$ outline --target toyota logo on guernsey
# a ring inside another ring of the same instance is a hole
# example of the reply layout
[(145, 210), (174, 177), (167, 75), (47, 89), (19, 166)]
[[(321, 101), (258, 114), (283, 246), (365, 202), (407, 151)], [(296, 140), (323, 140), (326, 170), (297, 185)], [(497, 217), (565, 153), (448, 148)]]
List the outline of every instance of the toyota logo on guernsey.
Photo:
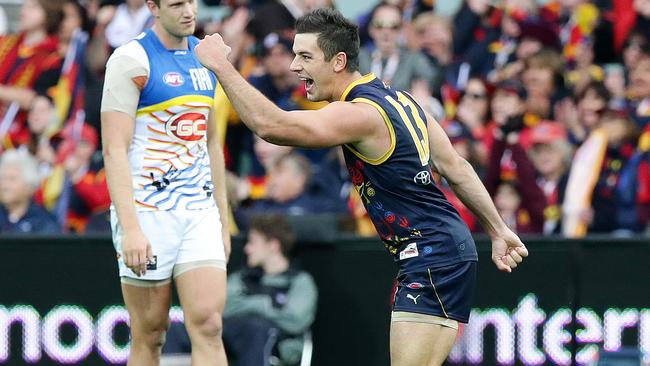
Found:
[(176, 87), (180, 86), (184, 84), (184, 79), (182, 75), (180, 73), (176, 72), (169, 72), (163, 75), (163, 82), (164, 82), (168, 85), (175, 87)]
[(415, 183), (421, 185), (427, 185), (431, 184), (431, 175), (428, 171), (424, 170), (419, 172), (413, 178)]
[(206, 121), (206, 117), (204, 114), (196, 112), (189, 112), (171, 118), (166, 125), (166, 131), (168, 135), (186, 141), (197, 141), (202, 139), (206, 134), (207, 126)]

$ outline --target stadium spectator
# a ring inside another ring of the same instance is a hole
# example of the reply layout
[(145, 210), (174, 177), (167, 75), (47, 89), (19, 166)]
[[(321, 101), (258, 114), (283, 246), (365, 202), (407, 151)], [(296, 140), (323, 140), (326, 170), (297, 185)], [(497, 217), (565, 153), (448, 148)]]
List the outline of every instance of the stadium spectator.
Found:
[[(474, 75), (479, 75), (495, 81), (497, 73), (501, 71), (506, 65), (511, 64), (516, 60), (515, 50), (516, 50), (521, 29), (518, 19), (521, 15), (517, 8), (511, 7), (504, 10), (498, 29), (496, 27), (492, 28), (488, 28), (485, 32), (485, 38), (481, 40), (476, 40), (467, 51), (465, 55), (467, 59), (471, 64)], [(507, 77), (501, 76), (502, 79), (511, 77)]]
[(585, 140), (591, 131), (597, 128), (601, 120), (602, 113), (606, 110), (608, 102), (610, 98), (610, 94), (605, 85), (599, 82), (590, 82), (577, 97), (577, 107), (568, 99), (561, 100), (556, 111), (558, 120), (564, 123), (570, 134), (570, 141), (575, 144), (579, 144)]
[[(495, 204), (505, 222), (515, 229), (517, 233), (543, 233), (545, 200), (544, 194), (537, 184), (535, 170), (520, 142), (519, 134), (524, 125), (523, 115), (514, 115), (503, 125), (494, 130), (495, 139), (491, 149), (487, 172), (484, 183), (490, 195), (494, 198)], [(512, 166), (503, 167), (504, 155), (510, 155)]]
[(256, 214), (270, 212), (291, 215), (297, 215), (336, 212), (338, 207), (334, 198), (325, 196), (311, 190), (310, 184), (312, 177), (312, 169), (309, 160), (297, 152), (293, 152), (282, 156), (274, 161), (268, 173), (266, 184), (266, 194), (264, 199), (257, 200), (247, 207), (241, 207), (236, 213), (237, 222), (239, 227), (245, 230), (251, 217)]
[(83, 233), (90, 217), (94, 214), (108, 210), (110, 203), (110, 199), (105, 175), (102, 162), (97, 157), (98, 135), (94, 128), (86, 124), (76, 125), (71, 122), (61, 134), (63, 139), (58, 148), (56, 159), (52, 174), (46, 179), (37, 195), (37, 200), (54, 212), (66, 231), (78, 233)]
[[(261, 41), (260, 63), (261, 69), (259, 73), (251, 75), (248, 79), (256, 88), (280, 107), (286, 110), (292, 110), (301, 109), (300, 101), (302, 93), (299, 89), (300, 85), (299, 81), (288, 69), (293, 57), (291, 40), (272, 32)], [(238, 172), (243, 175), (251, 174), (243, 164), (245, 158), (252, 161), (252, 174), (256, 176), (263, 176), (265, 166), (260, 166), (253, 152), (255, 141), (252, 134), (242, 122), (229, 128), (229, 151), (237, 154), (232, 164)]]
[(484, 145), (480, 143), (484, 138), (489, 120), (490, 109), (490, 96), (486, 85), (483, 80), (476, 78), (470, 78), (465, 88), (461, 94), (460, 100), (456, 112), (456, 119), (470, 132), (471, 140), (474, 146), (472, 158), (470, 162), (478, 166), (485, 166), (487, 159), (487, 152)]
[(604, 71), (602, 67), (594, 63), (595, 52), (594, 51), (594, 40), (590, 38), (585, 38), (575, 45), (575, 56), (573, 61), (572, 70), (569, 71), (566, 76), (569, 86), (573, 89), (573, 93), (578, 94), (582, 92), (590, 83), (595, 81), (599, 82), (603, 82), (604, 76)]
[[(490, 121), (484, 134), (483, 141), (486, 151), (491, 151), (494, 139), (494, 130), (506, 124), (511, 117), (516, 116), (525, 115), (525, 109), (526, 91), (522, 83), (516, 80), (508, 80), (497, 83), (493, 92), (490, 107), (492, 120)], [(520, 135), (520, 139), (525, 146), (529, 127), (525, 125), (521, 128)]]
[(68, 47), (73, 39), (74, 33), (79, 30), (86, 32), (90, 32), (90, 25), (86, 8), (80, 4), (78, 0), (65, 0), (63, 7), (64, 18), (62, 20), (58, 36), (62, 48), (60, 51), (62, 55), (65, 55)]
[[(488, 1), (482, 0), (469, 0), (463, 1), (463, 5), (456, 14), (453, 20), (453, 27), (454, 31), (453, 46), (452, 52), (456, 55), (464, 55), (478, 38), (485, 36), (486, 26), (489, 26), (489, 18), (495, 9)], [(479, 35), (479, 37), (474, 36)]]
[(629, 94), (631, 98), (631, 105), (632, 109), (631, 113), (638, 127), (642, 130), (650, 121), (650, 44), (648, 47), (648, 52), (642, 57), (631, 71), (630, 80)]
[(42, 143), (48, 139), (46, 132), (53, 122), (54, 118), (56, 118), (54, 106), (52, 100), (47, 96), (39, 95), (34, 98), (27, 115), (27, 124), (30, 134), (30, 138), (25, 146), (31, 154), (37, 156), (40, 162), (53, 163), (53, 154), (47, 154), (47, 156), (39, 154)]
[[(315, 318), (318, 290), (311, 275), (297, 266), (290, 258), (290, 253), (294, 243), (294, 239), (291, 227), (282, 215), (266, 214), (252, 218), (247, 241), (244, 247), (247, 267), (228, 276), (228, 299), (224, 312), (224, 323), (223, 338), (227, 353), (235, 366), (250, 366), (269, 365), (272, 354), (278, 355), (284, 364), (296, 364), (300, 359), (303, 342), (302, 336), (310, 327)], [(167, 342), (163, 349), (164, 354), (189, 353), (189, 340), (182, 324), (173, 324), (168, 333)]]
[(106, 41), (110, 47), (114, 49), (126, 43), (139, 34), (151, 25), (152, 17), (145, 0), (127, 0), (116, 7), (110, 21), (106, 26), (105, 35)]
[(50, 214), (47, 210), (33, 201), (34, 193), (39, 185), (38, 166), (36, 159), (25, 150), (10, 150), (3, 153), (0, 159), (0, 232), (18, 234), (56, 234), (62, 232), (54, 216)]
[(39, 165), (39, 174), (40, 180), (47, 179), (52, 172), (52, 168), (56, 157), (56, 146), (60, 140), (60, 136), (50, 136), (50, 129), (54, 123), (56, 118), (55, 108), (51, 99), (47, 96), (39, 95), (34, 99), (27, 115), (27, 124), (29, 131), (29, 139), (26, 144), (20, 146), (19, 149), (25, 149), (32, 155), (36, 157)]
[(650, 35), (638, 29), (633, 29), (628, 36), (623, 45), (622, 60), (628, 72), (634, 69), (637, 63), (641, 60), (643, 55), (650, 46)]
[(58, 43), (57, 35), (63, 16), (62, 4), (58, 1), (40, 0), (25, 0), (21, 8), (18, 34), (12, 34), (0, 37), (0, 53), (3, 59), (0, 68), (0, 138), (5, 148), (25, 143), (29, 138), (29, 132), (24, 122), (25, 116), (24, 111), (30, 107), (36, 94), (46, 94), (49, 88), (57, 83), (61, 66), (61, 58), (58, 52)]
[(528, 151), (528, 155), (537, 173), (537, 183), (546, 197), (546, 206), (544, 210), (544, 234), (554, 234), (559, 233), (561, 218), (561, 208), (564, 197), (573, 150), (568, 140), (568, 134), (565, 127), (558, 122), (542, 121), (531, 132), (531, 147)]
[(268, 142), (262, 139), (257, 136), (253, 136), (253, 143), (254, 157), (251, 163), (250, 171), (241, 178), (233, 174), (229, 176), (228, 184), (230, 189), (234, 195), (231, 200), (233, 207), (237, 207), (243, 202), (250, 200), (255, 200), (264, 198), (266, 194), (267, 172), (270, 171), (273, 165), (277, 159), (293, 151), (292, 147), (277, 145)]
[(413, 22), (413, 27), (416, 34), (417, 42), (418, 46), (434, 67), (436, 71), (436, 77), (432, 85), (433, 95), (437, 97), (440, 93), (441, 86), (447, 81), (451, 80), (455, 86), (455, 70), (453, 66), (454, 60), (453, 47), (454, 35), (452, 27), (452, 23), (448, 18), (430, 13), (422, 13)]
[(615, 110), (624, 110), (627, 106), (627, 101), (626, 80), (625, 69), (623, 65), (619, 63), (612, 63), (604, 65), (604, 78), (603, 82), (610, 94), (610, 99), (608, 103), (608, 108)]
[(592, 199), (593, 219), (589, 227), (589, 233), (600, 233), (613, 232), (620, 229), (620, 220), (617, 216), (619, 202), (615, 194), (622, 168), (626, 165), (633, 153), (638, 134), (636, 125), (626, 114), (613, 111), (603, 113), (601, 125), (607, 136), (607, 148), (605, 152), (599, 177), (595, 187)]
[(385, 83), (395, 89), (411, 91), (416, 83), (424, 84), (425, 90), (420, 92), (430, 95), (436, 77), (434, 68), (424, 55), (418, 52), (411, 52), (400, 45), (400, 37), (402, 33), (402, 13), (400, 7), (381, 2), (374, 9), (369, 27), (369, 32), (373, 42), (373, 47), (365, 47), (361, 49), (359, 56), (359, 63), (360, 71), (364, 74), (372, 72)]
[[(563, 79), (563, 61), (559, 53), (551, 49), (543, 49), (526, 59), (524, 69), (522, 72), (521, 79), (526, 90), (526, 111), (537, 120), (552, 117), (554, 105), (560, 98), (563, 94), (564, 90)], [(526, 121), (530, 125), (531, 121)]]
[(620, 210), (619, 206), (623, 204), (615, 195), (622, 169), (633, 155), (636, 132), (636, 127), (631, 119), (623, 113), (615, 111), (605, 111), (602, 116), (598, 128), (591, 131), (589, 136), (576, 152), (569, 175), (563, 206), (563, 216), (562, 230), (564, 235), (570, 237), (581, 237), (589, 233), (612, 233), (621, 228), (617, 214)]

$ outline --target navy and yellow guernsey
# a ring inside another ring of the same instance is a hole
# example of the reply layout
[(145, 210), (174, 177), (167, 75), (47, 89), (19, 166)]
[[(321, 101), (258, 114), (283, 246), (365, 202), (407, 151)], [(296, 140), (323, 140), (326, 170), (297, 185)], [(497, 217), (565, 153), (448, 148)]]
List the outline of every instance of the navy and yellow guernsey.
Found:
[(364, 156), (351, 145), (344, 145), (343, 149), (348, 170), (352, 181), (382, 241), (402, 270), (416, 270), (428, 267), (440, 267), (468, 261), (477, 261), (477, 255), (474, 242), (468, 228), (455, 209), (436, 186), (432, 178), (426, 115), (421, 108), (408, 93), (390, 89), (371, 73), (348, 86), (340, 99), (348, 102), (369, 104), (380, 112), (390, 133), (391, 145), (386, 154), (378, 159), (370, 159)]

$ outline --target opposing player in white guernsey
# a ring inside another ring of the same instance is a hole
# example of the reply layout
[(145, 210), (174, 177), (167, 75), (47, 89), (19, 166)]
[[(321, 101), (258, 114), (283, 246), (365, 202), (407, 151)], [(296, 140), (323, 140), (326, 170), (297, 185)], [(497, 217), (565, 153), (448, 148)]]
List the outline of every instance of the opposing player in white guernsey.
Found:
[(111, 213), (113, 240), (117, 253), (123, 296), (130, 315), (131, 349), (128, 365), (147, 366), (160, 364), (160, 352), (169, 322), (168, 314), (171, 300), (171, 283), (173, 278), (183, 308), (185, 322), (192, 344), (192, 365), (227, 365), (221, 338), (221, 315), (225, 301), (226, 277), (226, 263), (230, 250), (230, 238), (228, 232), (224, 159), (213, 118), (213, 102), (217, 81), (214, 75), (199, 63), (192, 51), (199, 41), (192, 36), (196, 26), (197, 0), (148, 0), (148, 5), (155, 18), (154, 26), (115, 51), (108, 61), (102, 104), (102, 134), (105, 164), (110, 194), (113, 202)]

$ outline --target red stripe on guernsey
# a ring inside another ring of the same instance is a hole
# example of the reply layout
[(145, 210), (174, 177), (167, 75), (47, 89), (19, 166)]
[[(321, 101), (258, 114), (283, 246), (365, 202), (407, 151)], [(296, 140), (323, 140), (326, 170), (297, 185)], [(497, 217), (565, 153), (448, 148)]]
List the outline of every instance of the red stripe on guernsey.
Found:
[(144, 170), (154, 171), (158, 171), (160, 173), (164, 175), (165, 174), (167, 173), (163, 170), (157, 167), (144, 167)]
[(148, 176), (141, 174), (140, 176), (143, 178), (144, 178), (148, 179), (152, 181), (155, 179), (150, 176)]
[(136, 199), (135, 202), (137, 204), (144, 207), (151, 208), (157, 210), (158, 210), (158, 208), (157, 206), (144, 203)]
[(157, 117), (153, 112), (148, 114), (152, 117), (158, 122), (162, 124), (164, 124), (167, 122), (158, 117)]
[[(144, 160), (157, 161), (163, 161), (168, 163), (175, 169), (179, 169), (173, 162), (173, 161), (167, 158), (159, 158), (145, 157)], [(183, 163), (185, 164), (189, 166), (190, 164)], [(184, 162), (180, 162), (182, 163)]]
[(210, 106), (200, 105), (194, 105), (186, 103), (185, 103), (181, 105), (183, 106), (196, 109), (208, 109), (212, 108)]
[(157, 133), (161, 135), (167, 136), (167, 134), (165, 132), (161, 131), (155, 129), (150, 126), (147, 126), (147, 128), (151, 131), (155, 133)]
[(189, 148), (184, 144), (172, 141), (168, 141), (160, 140), (153, 138), (148, 138), (149, 141), (159, 143), (174, 145), (180, 146), (186, 149), (186, 153), (189, 157), (194, 158), (194, 155), (191, 153)]
[(188, 165), (188, 166), (193, 164), (189, 163), (188, 163), (182, 160), (180, 155), (178, 153), (171, 151), (156, 149), (150, 148), (146, 148), (147, 151), (159, 153), (171, 154), (175, 156), (178, 160), (184, 164)]

